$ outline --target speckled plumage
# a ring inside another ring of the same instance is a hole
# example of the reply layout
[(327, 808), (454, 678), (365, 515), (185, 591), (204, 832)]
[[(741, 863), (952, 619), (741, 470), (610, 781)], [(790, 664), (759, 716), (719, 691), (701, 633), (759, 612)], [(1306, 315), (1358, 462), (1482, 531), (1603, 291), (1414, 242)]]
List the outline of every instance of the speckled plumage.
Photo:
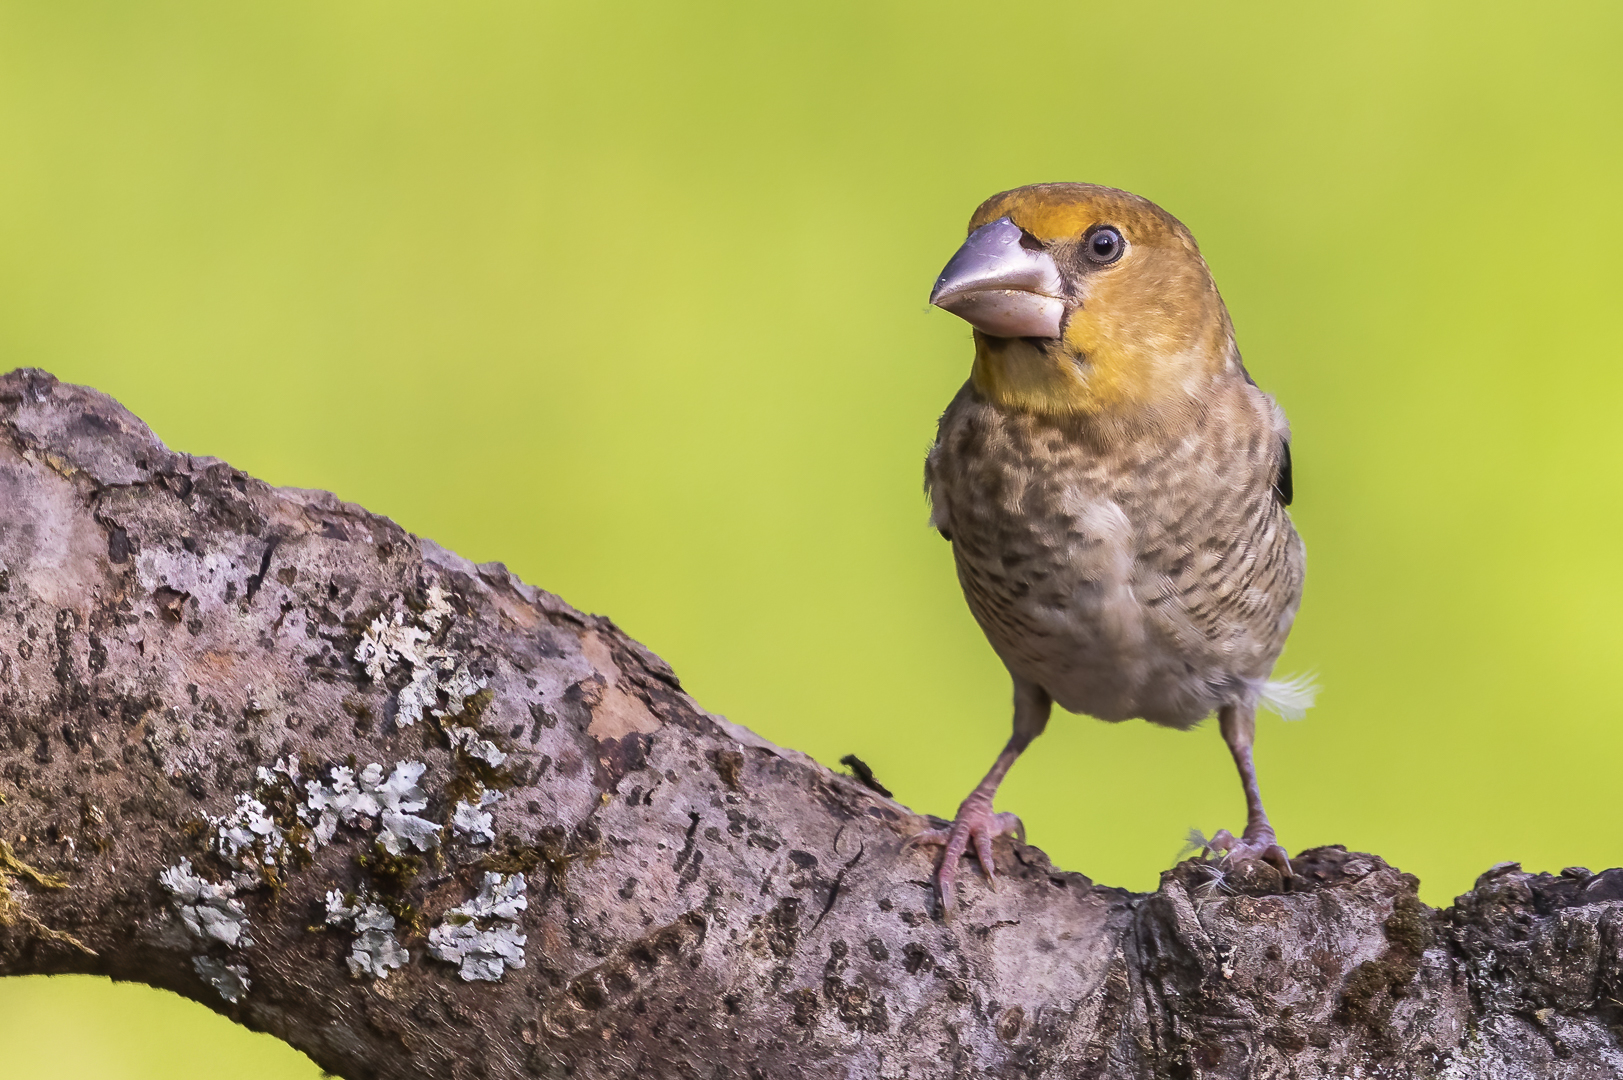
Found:
[(1061, 707), (1107, 721), (1141, 718), (1175, 728), (1191, 727), (1226, 703), (1254, 705), (1285, 643), (1302, 591), (1304, 551), (1276, 489), (1288, 436), (1281, 413), (1245, 376), (1237, 361), (1214, 376), (1211, 392), (1175, 432), (1159, 426), (1124, 432), (1083, 416), (1048, 417), (997, 407), (967, 383), (945, 412), (925, 469), (935, 525), (950, 537), (965, 599), (1009, 671), (1042, 687)]
[(950, 828), (924, 829), (914, 839), (946, 846), (937, 879), (945, 910), (950, 911), (957, 861), (969, 849), (993, 878), (992, 836), (1020, 827), (1014, 815), (992, 811), (1002, 777), (1047, 724), (1052, 703), (1111, 722), (1139, 718), (1174, 728), (1190, 728), (1215, 712), (1246, 792), (1247, 824), (1241, 837), (1220, 830), (1206, 845), (1230, 858), (1263, 858), (1289, 874), (1289, 862), (1264, 811), (1252, 755), (1256, 706), (1274, 694), (1283, 713), (1304, 709), (1312, 695), (1306, 686), (1269, 683), (1301, 599), (1305, 553), (1285, 508), (1291, 493), (1289, 431), (1280, 408), (1252, 382), (1240, 360), (1230, 318), (1193, 237), (1181, 223), (1151, 202), (1123, 191), (1086, 184), (1042, 184), (1000, 193), (976, 209), (967, 239), (937, 281), (930, 300), (975, 326), (972, 376), (945, 412), (925, 469), (934, 525), (951, 540), (961, 585), (971, 610), (1014, 679), (1013, 735), (986, 776), (962, 803)]

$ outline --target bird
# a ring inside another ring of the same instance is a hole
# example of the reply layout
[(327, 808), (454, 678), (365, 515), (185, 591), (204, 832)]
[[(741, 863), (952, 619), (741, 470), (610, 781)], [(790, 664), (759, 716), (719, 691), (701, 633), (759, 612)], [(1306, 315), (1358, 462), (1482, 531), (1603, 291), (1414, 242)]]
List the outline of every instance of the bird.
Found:
[(946, 408), (924, 467), (931, 524), (951, 545), (959, 581), (971, 612), (1013, 680), (1013, 733), (988, 773), (962, 802), (951, 825), (921, 829), (907, 843), (944, 846), (934, 881), (944, 915), (952, 914), (959, 861), (971, 852), (994, 888), (993, 838), (1024, 833), (1017, 815), (993, 811), (994, 793), (1018, 757), (1044, 731), (1054, 705), (1110, 723), (1134, 719), (1186, 731), (1215, 713), (1243, 786), (1248, 818), (1240, 835), (1221, 829), (1204, 846), (1223, 860), (1262, 859), (1289, 876), (1289, 860), (1264, 809), (1252, 753), (1258, 705), (1295, 719), (1313, 702), (1312, 677), (1271, 678), (1302, 599), (1305, 551), (1287, 510), (1293, 498), (1291, 433), (1282, 408), (1254, 382), (1242, 362), (1229, 314), (1190, 230), (1155, 203), (1127, 191), (1085, 183), (1041, 183), (995, 194), (974, 211), (966, 239), (936, 280), (929, 302), (971, 324), (975, 351), (970, 376)]

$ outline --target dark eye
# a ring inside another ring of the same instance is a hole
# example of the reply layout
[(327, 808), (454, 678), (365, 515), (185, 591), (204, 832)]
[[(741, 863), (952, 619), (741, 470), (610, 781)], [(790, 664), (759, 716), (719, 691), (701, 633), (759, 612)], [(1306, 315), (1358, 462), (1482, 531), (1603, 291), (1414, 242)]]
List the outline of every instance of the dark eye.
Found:
[(1125, 250), (1125, 241), (1120, 232), (1113, 226), (1103, 225), (1092, 229), (1084, 240), (1084, 249), (1089, 260), (1098, 265), (1107, 265), (1119, 259)]

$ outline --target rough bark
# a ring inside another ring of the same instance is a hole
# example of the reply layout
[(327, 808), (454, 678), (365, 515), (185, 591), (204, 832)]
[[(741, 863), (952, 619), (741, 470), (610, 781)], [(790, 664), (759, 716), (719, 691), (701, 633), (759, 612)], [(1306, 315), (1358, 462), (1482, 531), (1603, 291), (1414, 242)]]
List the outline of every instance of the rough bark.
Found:
[[(1374, 856), (1325, 847), (1299, 856), (1291, 882), (1264, 865), (1181, 864), (1148, 896), (1097, 886), (1024, 845), (1000, 843), (1001, 891), (968, 880), (952, 923), (933, 912), (929, 854), (902, 847), (918, 818), (886, 796), (702, 710), (663, 662), (602, 618), (582, 614), (495, 564), (474, 565), (328, 493), (272, 488), (217, 460), (171, 453), (115, 401), (33, 370), (0, 377), (0, 975), (79, 971), (163, 986), (291, 1043), (343, 1077), (1528, 1077), (1623, 1076), (1623, 870), (1532, 875), (1501, 865), (1443, 912), (1418, 902), (1414, 880)], [(480, 939), (471, 965), (435, 958), (456, 928)], [(359, 808), (333, 767), (384, 773)], [(318, 803), (352, 809), (327, 838)], [(523, 873), (525, 910), (511, 904)]]

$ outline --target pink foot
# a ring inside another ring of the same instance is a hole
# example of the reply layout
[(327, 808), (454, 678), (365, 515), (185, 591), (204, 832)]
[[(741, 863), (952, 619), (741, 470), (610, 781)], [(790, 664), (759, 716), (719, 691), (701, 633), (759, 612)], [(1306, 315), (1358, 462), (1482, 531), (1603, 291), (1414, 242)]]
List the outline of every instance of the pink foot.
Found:
[(1207, 850), (1223, 853), (1224, 862), (1260, 859), (1274, 866), (1287, 878), (1292, 875), (1287, 852), (1279, 845), (1271, 827), (1264, 826), (1259, 828), (1248, 828), (1242, 836), (1237, 839), (1228, 829), (1221, 830), (1206, 843)]
[(1024, 840), (1024, 828), (1018, 817), (1011, 813), (993, 813), (990, 799), (972, 794), (959, 808), (954, 822), (950, 827), (926, 829), (909, 838), (905, 845), (940, 844), (945, 847), (936, 876), (936, 883), (944, 918), (950, 916), (954, 905), (954, 889), (960, 858), (973, 846), (973, 852), (990, 886), (996, 889), (996, 880), (992, 844), (994, 837), (1012, 835)]

